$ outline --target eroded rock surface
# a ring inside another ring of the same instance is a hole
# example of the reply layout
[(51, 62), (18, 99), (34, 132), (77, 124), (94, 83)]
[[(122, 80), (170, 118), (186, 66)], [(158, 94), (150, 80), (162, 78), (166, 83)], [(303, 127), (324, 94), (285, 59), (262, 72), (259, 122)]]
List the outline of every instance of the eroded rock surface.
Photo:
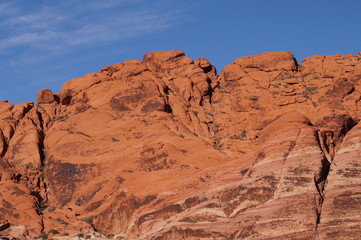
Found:
[(39, 92), (36, 106), (31, 102), (15, 105), (5, 101), (0, 102), (0, 236), (28, 239), (37, 237), (57, 239), (104, 239), (109, 238), (140, 239), (361, 239), (361, 219), (358, 210), (361, 206), (360, 122), (361, 55), (313, 56), (298, 64), (291, 52), (275, 52), (240, 58), (225, 67), (219, 75), (207, 59), (201, 57), (194, 62), (181, 51), (148, 52), (142, 61), (131, 60), (104, 67), (100, 71), (70, 80), (64, 84), (59, 95), (47, 88)]

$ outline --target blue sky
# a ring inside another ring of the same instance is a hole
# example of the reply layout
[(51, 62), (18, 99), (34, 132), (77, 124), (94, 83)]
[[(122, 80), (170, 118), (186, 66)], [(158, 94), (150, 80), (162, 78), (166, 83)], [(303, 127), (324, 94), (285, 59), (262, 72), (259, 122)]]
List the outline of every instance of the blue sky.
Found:
[(272, 0), (101, 0), (39, 0), (35, 1), (17, 0), (1, 0), (0, 8), (0, 100), (8, 100), (16, 104), (27, 101), (35, 101), (37, 93), (41, 88), (49, 88), (58, 93), (62, 84), (71, 78), (80, 77), (87, 73), (99, 71), (101, 67), (131, 59), (141, 59), (146, 52), (162, 50), (183, 50), (190, 58), (207, 57), (220, 73), (223, 67), (239, 57), (272, 51), (292, 51), (299, 62), (306, 57), (318, 54), (326, 55), (339, 53), (344, 54), (348, 53), (357, 54), (361, 49), (361, 0)]

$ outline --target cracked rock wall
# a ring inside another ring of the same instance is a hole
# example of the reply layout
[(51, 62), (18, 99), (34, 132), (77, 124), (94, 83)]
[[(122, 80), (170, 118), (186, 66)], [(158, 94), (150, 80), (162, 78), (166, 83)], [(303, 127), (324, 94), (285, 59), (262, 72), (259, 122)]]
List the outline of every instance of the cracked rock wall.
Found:
[(41, 236), (56, 239), (68, 239), (81, 233), (93, 239), (117, 237), (127, 239), (355, 239), (361, 239), (359, 208), (361, 204), (360, 181), (360, 143), (361, 55), (313, 56), (298, 64), (291, 52), (275, 52), (240, 58), (225, 67), (219, 75), (207, 59), (201, 57), (194, 62), (181, 51), (148, 52), (142, 61), (131, 60), (104, 67), (100, 71), (70, 80), (64, 84), (59, 95), (46, 88), (39, 92), (37, 104), (25, 103), (14, 106), (6, 101), (0, 102), (0, 222), (0, 236), (13, 236), (15, 229), (25, 229), (20, 238), (27, 239)]

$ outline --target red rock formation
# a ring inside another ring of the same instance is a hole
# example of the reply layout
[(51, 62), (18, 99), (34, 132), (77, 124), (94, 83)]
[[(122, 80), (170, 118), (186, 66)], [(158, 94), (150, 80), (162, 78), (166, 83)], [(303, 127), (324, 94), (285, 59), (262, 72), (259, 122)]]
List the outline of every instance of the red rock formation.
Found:
[(199, 58), (195, 62), (180, 51), (147, 52), (143, 61), (131, 60), (105, 67), (101, 71), (70, 80), (64, 84), (59, 95), (46, 88), (38, 93), (38, 104), (25, 103), (14, 106), (6, 101), (0, 102), (0, 223), (0, 235), (21, 238), (41, 236), (56, 239), (68, 239), (75, 235), (96, 239), (114, 236), (128, 239), (361, 239), (361, 219), (358, 212), (361, 203), (358, 189), (361, 183), (359, 158), (360, 132), (360, 113), (361, 55), (314, 56), (305, 59), (300, 66), (290, 52), (276, 52), (241, 58), (226, 66), (218, 77), (215, 69), (207, 59)]

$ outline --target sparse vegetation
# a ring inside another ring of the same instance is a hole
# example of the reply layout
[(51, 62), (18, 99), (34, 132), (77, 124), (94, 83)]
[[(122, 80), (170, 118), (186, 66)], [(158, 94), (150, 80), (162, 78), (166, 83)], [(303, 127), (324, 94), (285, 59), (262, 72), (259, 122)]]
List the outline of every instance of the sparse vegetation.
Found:
[(50, 229), (48, 232), (48, 234), (52, 234), (55, 235), (60, 233), (55, 229)]
[(111, 140), (113, 141), (111, 142), (119, 142), (120, 140), (116, 138), (113, 137)]
[(306, 91), (312, 92), (316, 93), (318, 91), (315, 91), (316, 87), (306, 87)]
[(70, 134), (74, 134), (74, 131), (69, 128), (67, 128), (66, 131)]
[(301, 76), (303, 78), (304, 78), (310, 75), (316, 73), (314, 72), (309, 72), (311, 73), (306, 73)]
[(16, 119), (13, 117), (5, 117), (7, 118), (3, 118), (2, 120), (13, 121)]
[(27, 169), (33, 169), (34, 167), (33, 163), (29, 162), (30, 163), (26, 163), (25, 166)]
[(278, 83), (274, 85), (275, 88), (279, 88), (281, 85), (281, 83)]
[(223, 90), (219, 90), (220, 93), (232, 93), (229, 91)]
[(58, 218), (54, 220), (62, 224), (67, 225), (69, 224), (63, 220), (59, 218)]
[(240, 135), (235, 137), (235, 139), (240, 140), (242, 140), (246, 138), (247, 134), (246, 130), (242, 130), (241, 134)]
[(249, 100), (255, 102), (259, 100), (259, 97), (257, 96), (252, 96), (254, 97), (250, 97)]
[(198, 111), (191, 111), (195, 114), (194, 115), (198, 116)]
[(84, 217), (86, 218), (82, 218), (81, 220), (89, 224), (92, 224), (92, 217)]
[[(42, 212), (48, 207), (42, 202), (40, 202), (38, 206), (37, 211)], [(30, 185), (29, 188), (30, 190)], [(31, 187), (33, 187), (32, 185)]]
[(216, 140), (218, 141), (214, 142), (213, 146), (215, 150), (220, 150), (221, 145), (220, 140)]
[(63, 116), (57, 116), (59, 117), (55, 117), (50, 120), (54, 122), (57, 121), (65, 122), (68, 118), (67, 118)]
[(42, 110), (45, 111), (43, 106), (40, 104), (36, 104), (37, 107)]
[(307, 94), (303, 94), (302, 97), (307, 98), (309, 98), (309, 95)]
[(56, 207), (52, 206), (50, 206), (46, 208), (48, 211), (49, 212), (54, 212), (56, 209)]
[(214, 131), (213, 129), (214, 134), (218, 134), (219, 133), (219, 129), (220, 125), (219, 124), (215, 124), (214, 127)]
[(44, 233), (40, 233), (38, 237), (36, 238), (39, 239), (48, 239), (48, 234)]
[(204, 196), (199, 200), (202, 202), (208, 201), (208, 198)]
[(244, 129), (241, 133), (241, 137), (244, 137), (242, 138), (246, 137), (246, 131)]
[(318, 93), (318, 91), (316, 91), (316, 87), (305, 87), (305, 89), (302, 94), (304, 95), (301, 95), (305, 98), (309, 98), (311, 94), (312, 95), (316, 93)]
[(265, 158), (265, 156), (266, 156), (264, 151), (262, 151), (258, 153), (256, 157), (257, 160)]
[(84, 238), (84, 233), (78, 233), (76, 236), (79, 238)]
[(299, 76), (293, 75), (286, 77), (279, 80), (291, 79), (292, 78), (297, 78), (295, 79), (299, 78)]

